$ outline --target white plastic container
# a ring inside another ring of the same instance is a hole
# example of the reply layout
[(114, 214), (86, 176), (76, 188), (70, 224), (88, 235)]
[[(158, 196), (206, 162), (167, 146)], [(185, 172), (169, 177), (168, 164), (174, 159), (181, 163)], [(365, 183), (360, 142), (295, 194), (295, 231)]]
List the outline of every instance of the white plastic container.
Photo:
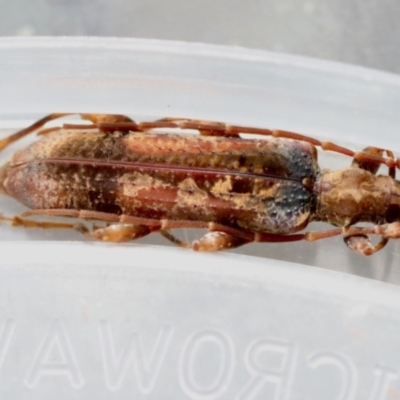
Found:
[[(400, 283), (399, 246), (395, 243), (369, 259), (351, 253), (339, 238), (313, 243), (247, 245), (235, 253), (200, 254), (168, 246), (157, 235), (133, 244), (115, 245), (85, 241), (76, 233), (14, 229), (4, 224), (0, 225), (0, 399), (106, 399), (110, 398), (137, 399), (375, 399), (396, 398), (400, 392), (400, 292), (397, 286), (382, 282)], [(181, 116), (297, 131), (357, 148), (374, 145), (400, 151), (399, 133), (400, 77), (361, 68), (251, 50), (194, 44), (139, 40), (64, 38), (36, 38), (32, 39), (0, 39), (0, 128), (11, 131), (47, 113), (61, 111), (123, 113), (143, 121), (165, 116)], [(11, 199), (1, 198), (0, 210), (8, 215), (24, 210)], [(322, 165), (349, 165), (350, 159), (321, 155)], [(25, 141), (1, 154), (4, 159)]]

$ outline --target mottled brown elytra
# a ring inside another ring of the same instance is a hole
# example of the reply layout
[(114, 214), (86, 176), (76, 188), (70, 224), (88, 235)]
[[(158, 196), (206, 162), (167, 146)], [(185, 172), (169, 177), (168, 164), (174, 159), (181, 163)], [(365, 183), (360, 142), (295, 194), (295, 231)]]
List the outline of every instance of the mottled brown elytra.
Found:
[[(370, 147), (358, 152), (292, 132), (230, 125), (216, 122), (178, 118), (167, 118), (151, 122), (136, 123), (127, 117), (118, 115), (84, 114), (80, 116), (93, 122), (88, 125), (65, 124), (61, 127), (39, 130), (40, 139), (16, 153), (0, 171), (1, 190), (31, 209), (20, 216), (0, 217), (16, 226), (75, 229), (88, 237), (106, 241), (119, 242), (134, 240), (156, 231), (178, 245), (200, 251), (212, 251), (233, 248), (252, 242), (288, 242), (302, 240), (313, 241), (342, 234), (346, 245), (360, 254), (369, 255), (383, 248), (389, 239), (400, 238), (400, 183), (395, 180), (396, 169), (400, 167), (400, 160), (394, 158), (392, 152)], [(344, 154), (353, 158), (352, 166), (337, 171), (320, 169), (317, 162), (318, 149)], [(28, 134), (41, 128), (50, 121), (70, 114), (50, 114), (30, 126), (0, 141), (0, 150)], [(26, 218), (33, 215), (70, 217), (107, 222), (104, 226), (43, 221)], [(206, 228), (209, 232), (198, 240), (186, 244), (169, 231), (176, 228)], [(323, 221), (337, 227), (329, 230), (300, 233), (311, 221)], [(389, 175), (376, 175), (381, 164), (388, 166)], [(374, 246), (369, 239), (370, 234), (380, 235), (381, 241)], [(254, 139), (241, 135), (256, 134), (267, 138)], [(187, 129), (199, 131), (199, 135), (184, 134)], [(170, 128), (172, 132), (156, 132), (158, 128)], [(370, 227), (356, 226), (360, 222), (372, 223)]]

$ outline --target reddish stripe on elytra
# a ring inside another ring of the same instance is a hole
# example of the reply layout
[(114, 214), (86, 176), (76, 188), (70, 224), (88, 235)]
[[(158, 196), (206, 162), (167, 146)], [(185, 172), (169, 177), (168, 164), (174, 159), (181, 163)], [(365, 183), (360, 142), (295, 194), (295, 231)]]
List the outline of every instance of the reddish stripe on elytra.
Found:
[[(261, 174), (245, 172), (195, 167), (186, 167), (174, 165), (155, 164), (120, 161), (111, 160), (109, 161), (73, 158), (69, 158), (47, 157), (49, 158), (37, 160), (41, 163), (65, 164), (69, 164), (98, 167), (117, 167), (135, 170), (144, 169), (162, 171), (177, 171), (189, 173), (193, 172), (202, 173), (205, 175), (222, 176), (230, 175), (233, 176), (256, 177), (280, 180), (295, 181), (301, 181), (302, 179), (298, 178), (277, 176), (270, 174)], [(22, 163), (13, 165), (13, 168), (21, 167), (32, 162)]]

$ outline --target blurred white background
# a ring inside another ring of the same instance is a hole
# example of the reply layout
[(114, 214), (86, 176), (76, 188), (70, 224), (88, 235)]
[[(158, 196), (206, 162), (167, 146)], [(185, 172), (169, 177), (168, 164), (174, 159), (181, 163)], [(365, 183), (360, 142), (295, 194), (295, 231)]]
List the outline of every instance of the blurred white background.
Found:
[(135, 37), (190, 41), (242, 46), (327, 59), (400, 73), (400, 48), (398, 44), (400, 35), (400, 2), (392, 0), (250, 0), (245, 1), (223, 0), (182, 0), (168, 1), (150, 0), (144, 1), (124, 0), (0, 0), (0, 36), (27, 35), (66, 35)]

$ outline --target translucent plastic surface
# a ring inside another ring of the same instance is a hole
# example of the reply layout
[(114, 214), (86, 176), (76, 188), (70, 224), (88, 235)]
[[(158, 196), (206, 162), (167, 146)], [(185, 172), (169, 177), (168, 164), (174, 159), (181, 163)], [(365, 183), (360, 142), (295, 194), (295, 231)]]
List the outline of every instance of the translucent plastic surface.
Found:
[(230, 254), (194, 254), (160, 246), (110, 246), (82, 243), (38, 242), (24, 245), (14, 242), (2, 247), (2, 258), (8, 261), (1, 266), (0, 315), (0, 392), (3, 398), (66, 399), (108, 399), (114, 396), (126, 399), (327, 399), (386, 399), (400, 390), (399, 376), (400, 294), (397, 287), (375, 281), (311, 267)]
[[(400, 282), (399, 264), (400, 248), (395, 242), (370, 259), (350, 253), (340, 238), (313, 243), (251, 245), (235, 251), (246, 255), (224, 253), (208, 255), (164, 246), (165, 242), (156, 235), (136, 243), (118, 246), (85, 241), (75, 232), (25, 230), (0, 225), (0, 397), (46, 399), (106, 398), (227, 399), (381, 399), (399, 394), (400, 385), (396, 380), (400, 371), (398, 339), (400, 333), (399, 290), (396, 286), (360, 277), (364, 276), (394, 283)], [(0, 126), (5, 134), (53, 111), (124, 113), (140, 121), (169, 116), (185, 116), (254, 126), (293, 130), (360, 149), (371, 144), (400, 151), (399, 132), (400, 77), (370, 70), (244, 49), (142, 40), (58, 38), (54, 39), (0, 39)], [(334, 167), (349, 165), (352, 160), (320, 153), (320, 165)], [(25, 210), (12, 199), (0, 198), (0, 210), (8, 216)], [(32, 137), (1, 154), (3, 163), (16, 148), (27, 143)]]

